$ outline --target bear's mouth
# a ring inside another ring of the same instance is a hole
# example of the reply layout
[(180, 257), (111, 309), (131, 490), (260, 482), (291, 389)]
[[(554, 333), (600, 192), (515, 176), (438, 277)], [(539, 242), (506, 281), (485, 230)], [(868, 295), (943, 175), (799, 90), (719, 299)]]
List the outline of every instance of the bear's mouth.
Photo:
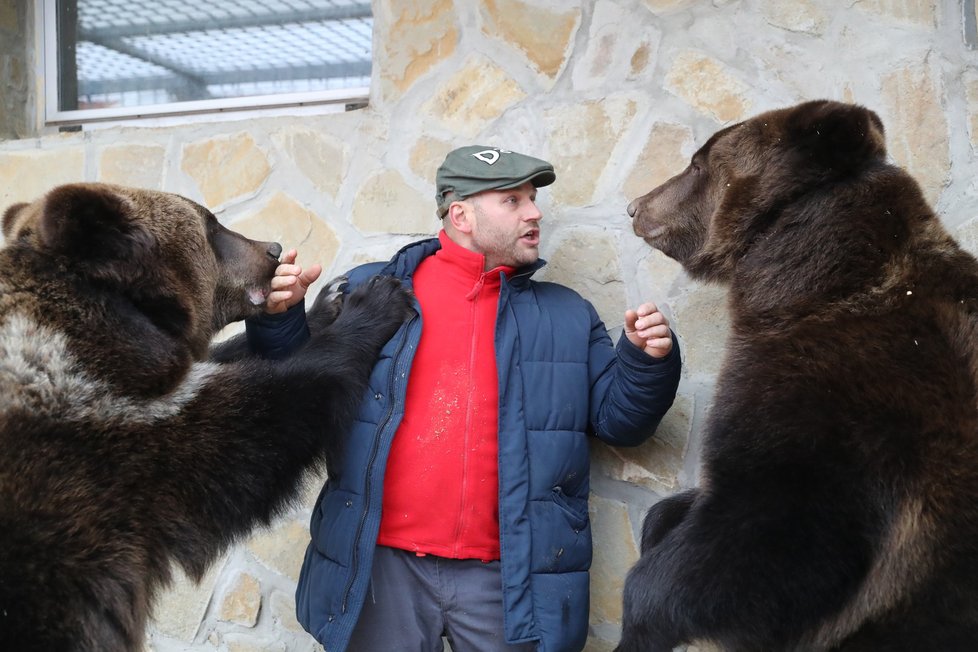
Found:
[(651, 240), (656, 239), (664, 235), (668, 228), (664, 225), (659, 225), (645, 231), (642, 237), (647, 240)]
[(268, 292), (265, 288), (253, 287), (247, 290), (247, 296), (250, 303), (254, 306), (264, 305)]

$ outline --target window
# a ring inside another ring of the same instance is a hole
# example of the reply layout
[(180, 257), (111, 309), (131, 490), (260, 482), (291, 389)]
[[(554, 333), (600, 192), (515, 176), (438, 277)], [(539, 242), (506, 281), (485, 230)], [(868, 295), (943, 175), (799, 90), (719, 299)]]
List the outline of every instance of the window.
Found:
[(260, 108), (336, 105), (341, 108), (366, 101), (371, 71), (372, 12), (369, 0), (125, 0), (45, 0), (44, 9), (46, 123), (53, 125)]

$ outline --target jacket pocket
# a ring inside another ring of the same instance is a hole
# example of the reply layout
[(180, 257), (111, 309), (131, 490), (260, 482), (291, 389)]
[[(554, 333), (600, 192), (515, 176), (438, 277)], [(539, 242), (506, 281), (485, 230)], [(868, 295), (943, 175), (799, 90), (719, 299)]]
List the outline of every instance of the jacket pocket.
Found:
[(337, 489), (326, 491), (319, 507), (319, 527), (312, 532), (313, 543), (320, 554), (345, 567), (350, 565), (352, 558), (353, 536), (356, 529), (356, 522), (362, 508), (362, 500), (359, 495), (351, 492)]
[(552, 500), (560, 509), (567, 519), (569, 524), (575, 532), (578, 532), (586, 527), (588, 520), (587, 500), (568, 495), (564, 492), (562, 487), (558, 485), (553, 487), (551, 494)]

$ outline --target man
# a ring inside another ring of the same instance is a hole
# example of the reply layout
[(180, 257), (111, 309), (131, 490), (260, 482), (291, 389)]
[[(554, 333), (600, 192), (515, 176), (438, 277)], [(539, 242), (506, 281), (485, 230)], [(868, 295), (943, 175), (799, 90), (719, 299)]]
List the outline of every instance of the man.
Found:
[[(545, 161), (505, 150), (476, 146), (450, 151), (436, 175), (438, 212), (444, 227), (438, 237), (407, 245), (390, 262), (364, 265), (348, 274), (352, 286), (376, 274), (395, 275), (415, 291), (419, 314), (399, 331), (382, 352), (338, 467), (326, 483), (312, 516), (312, 534), (297, 589), (298, 620), (331, 652), (441, 651), (444, 634), (455, 652), (529, 651), (568, 652), (581, 650), (586, 641), (591, 540), (588, 517), (589, 469), (587, 433), (617, 445), (637, 445), (651, 435), (675, 397), (681, 360), (666, 318), (649, 302), (625, 313), (625, 335), (615, 348), (591, 304), (564, 286), (530, 280), (545, 261), (539, 260), (541, 214), (535, 203), (537, 189), (555, 181), (554, 168)], [(265, 355), (287, 353), (306, 337), (301, 300), (321, 269), (301, 270), (290, 251), (278, 270), (264, 317), (247, 325), (253, 347)]]

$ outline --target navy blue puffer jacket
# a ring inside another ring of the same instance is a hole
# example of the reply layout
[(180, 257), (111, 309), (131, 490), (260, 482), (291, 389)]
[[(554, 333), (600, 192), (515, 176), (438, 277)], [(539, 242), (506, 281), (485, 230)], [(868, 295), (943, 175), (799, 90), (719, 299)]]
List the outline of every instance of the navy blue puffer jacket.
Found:
[[(614, 445), (636, 445), (650, 436), (673, 401), (680, 377), (680, 354), (677, 345), (665, 359), (654, 360), (623, 338), (615, 348), (592, 305), (574, 291), (557, 284), (531, 281), (530, 276), (545, 263), (541, 261), (501, 281), (495, 341), (499, 379), (499, 511), (506, 636), (510, 643), (537, 641), (539, 652), (570, 652), (582, 650), (587, 636), (589, 604), (589, 570), (592, 554), (588, 509), (589, 479), (588, 433)], [(390, 445), (402, 417), (407, 382), (422, 327), (422, 315), (404, 325), (381, 352), (338, 471), (326, 482), (312, 515), (311, 536), (297, 590), (298, 621), (330, 652), (344, 651), (367, 592), (373, 553), (380, 523), (385, 468)], [(295, 347), (305, 336), (304, 312), (295, 308), (281, 316), (266, 317), (247, 325), (252, 346), (265, 355), (278, 355)], [(440, 248), (436, 238), (407, 245), (390, 262), (361, 266), (349, 274), (351, 288), (378, 273), (396, 276), (410, 286), (412, 274), (422, 259)]]

